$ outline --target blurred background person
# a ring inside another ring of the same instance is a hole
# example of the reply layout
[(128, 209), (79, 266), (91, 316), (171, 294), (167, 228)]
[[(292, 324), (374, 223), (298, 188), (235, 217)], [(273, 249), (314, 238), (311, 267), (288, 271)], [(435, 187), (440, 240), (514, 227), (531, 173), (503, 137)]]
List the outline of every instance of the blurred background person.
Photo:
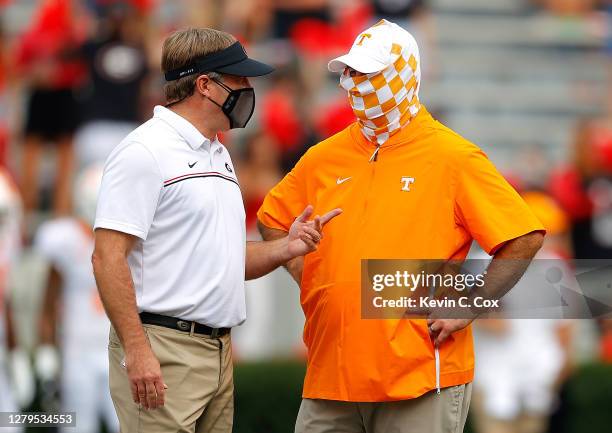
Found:
[(0, 165), (5, 167), (7, 166), (9, 133), (8, 112), (8, 105), (9, 105), (7, 92), (9, 77), (9, 55), (2, 21), (0, 19)]
[(598, 326), (600, 333), (600, 355), (602, 360), (608, 364), (612, 364), (612, 320), (609, 319), (605, 320), (598, 320)]
[[(105, 314), (96, 286), (92, 270), (91, 257), (94, 245), (92, 228), (98, 191), (102, 176), (102, 165), (96, 164), (86, 168), (76, 179), (74, 197), (75, 215), (49, 220), (40, 226), (34, 240), (34, 248), (48, 263), (49, 269), (39, 321), (39, 344), (35, 354), (35, 368), (41, 383), (48, 385), (59, 377), (61, 407), (62, 411), (76, 412), (79, 433), (98, 433), (101, 419), (110, 433), (119, 432), (119, 426), (109, 391), (107, 340), (110, 323)], [(50, 412), (60, 410), (50, 402), (43, 402), (43, 407)], [(73, 427), (67, 427), (65, 431), (72, 431)]]
[(534, 3), (540, 4), (552, 12), (556, 14), (569, 16), (574, 15), (583, 15), (591, 12), (598, 4), (598, 0), (534, 0)]
[[(4, 168), (0, 164), (0, 319), (0, 386), (2, 390), (0, 394), (0, 411), (9, 412), (27, 408), (34, 397), (35, 389), (28, 354), (23, 348), (19, 346), (16, 338), (14, 317), (11, 305), (11, 293), (10, 278), (21, 251), (20, 226), (22, 222), (22, 206), (18, 191), (16, 186)], [(6, 432), (13, 431), (13, 427), (0, 428), (0, 432)]]
[[(304, 101), (305, 89), (300, 85), (301, 81), (298, 71), (293, 68), (287, 68), (283, 71), (278, 71), (272, 78), (272, 83), (262, 101), (261, 128), (274, 142), (280, 153), (275, 163), (282, 169), (283, 173), (288, 172), (294, 164), (305, 151), (317, 141), (316, 130), (313, 129), (314, 113)], [(252, 153), (248, 148), (249, 145), (247, 141), (247, 152)]]
[[(557, 405), (556, 394), (560, 385), (569, 375), (571, 367), (571, 342), (572, 322), (559, 319), (504, 319), (494, 318), (476, 320), (475, 335), (476, 369), (474, 383), (474, 404), (475, 426), (478, 433), (545, 433), (548, 427), (548, 418)], [(533, 191), (522, 194), (523, 198), (548, 231), (542, 248), (536, 255), (535, 260), (555, 260), (555, 265), (559, 265), (571, 256), (568, 232), (568, 218), (560, 207), (546, 194)], [(538, 282), (544, 279), (534, 279), (532, 269), (517, 285), (532, 291), (538, 290)], [(506, 305), (511, 305), (515, 296), (525, 296), (525, 290), (518, 294), (512, 291), (501, 300)], [(484, 253), (478, 256), (483, 259)]]
[[(277, 269), (271, 273), (255, 280), (245, 281), (247, 313), (253, 321), (252, 326), (244, 326), (236, 327), (232, 335), (233, 346), (236, 359), (264, 359), (278, 349), (278, 336), (271, 332), (277, 322), (277, 315), (276, 310), (283, 307), (285, 298), (280, 303), (276, 288), (284, 277), (282, 269)], [(262, 131), (246, 138), (244, 148), (240, 158), (237, 162), (236, 172), (240, 181), (246, 215), (246, 226), (247, 240), (258, 242), (261, 238), (256, 228), (256, 213), (269, 189), (280, 180), (283, 174), (280, 165), (280, 146), (271, 135)]]
[(318, 91), (324, 83), (326, 74), (322, 72), (329, 43), (325, 41), (333, 24), (333, 12), (330, 0), (271, 0), (267, 2), (271, 7), (271, 35), (273, 39), (288, 41), (297, 54), (295, 58), (299, 67), (299, 76), (304, 89), (302, 103), (312, 109)]
[(142, 121), (145, 108), (148, 71), (148, 61), (145, 47), (148, 35), (147, 10), (141, 10), (131, 3), (117, 2), (108, 2), (96, 8), (98, 19), (94, 35), (85, 42), (82, 48), (83, 57), (87, 67), (88, 79), (79, 90), (79, 101), (81, 105), (82, 125), (77, 132), (75, 138), (78, 166), (82, 168), (96, 162), (104, 162), (112, 149), (132, 130)]
[(578, 124), (573, 139), (573, 150), (570, 162), (554, 169), (550, 174), (548, 189), (571, 219), (570, 231), (575, 258), (584, 259), (612, 258), (612, 128), (603, 116), (582, 119)]
[(46, 0), (41, 3), (35, 17), (27, 29), (23, 32), (16, 54), (17, 67), (28, 92), (28, 98), (23, 129), (23, 146), (20, 183), (23, 192), (26, 214), (39, 210), (40, 179), (39, 175), (41, 158), (45, 143), (54, 143), (56, 152), (55, 180), (52, 209), (57, 214), (67, 214), (70, 210), (70, 194), (74, 163), (72, 139), (79, 122), (77, 103), (73, 91), (83, 80), (85, 71), (79, 53), (84, 34), (71, 0)]
[(284, 176), (280, 166), (280, 156), (281, 150), (277, 141), (270, 135), (262, 131), (247, 137), (244, 149), (239, 160), (237, 169), (239, 176), (245, 206), (247, 235), (250, 238), (260, 238), (256, 228), (256, 214), (267, 192)]

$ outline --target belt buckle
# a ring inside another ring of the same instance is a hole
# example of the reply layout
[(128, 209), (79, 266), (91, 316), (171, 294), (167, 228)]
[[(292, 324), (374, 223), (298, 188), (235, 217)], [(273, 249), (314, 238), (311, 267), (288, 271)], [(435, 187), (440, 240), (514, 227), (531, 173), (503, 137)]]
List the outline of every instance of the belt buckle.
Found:
[(180, 330), (185, 331), (189, 331), (191, 325), (189, 322), (181, 320), (178, 320), (176, 323), (177, 326)]
[(219, 336), (220, 330), (219, 328), (213, 328), (210, 337), (213, 338), (217, 338)]

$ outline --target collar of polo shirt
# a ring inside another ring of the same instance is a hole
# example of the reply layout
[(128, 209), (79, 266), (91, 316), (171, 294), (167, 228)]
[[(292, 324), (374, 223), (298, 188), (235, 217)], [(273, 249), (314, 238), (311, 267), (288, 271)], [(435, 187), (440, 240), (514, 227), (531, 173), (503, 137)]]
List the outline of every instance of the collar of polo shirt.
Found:
[(223, 149), (216, 135), (212, 141), (196, 130), (198, 129), (187, 120), (178, 114), (163, 106), (157, 105), (154, 109), (154, 117), (159, 118), (164, 121), (177, 130), (177, 131), (187, 142), (192, 149), (197, 150), (204, 146), (205, 148), (219, 152), (223, 151)]

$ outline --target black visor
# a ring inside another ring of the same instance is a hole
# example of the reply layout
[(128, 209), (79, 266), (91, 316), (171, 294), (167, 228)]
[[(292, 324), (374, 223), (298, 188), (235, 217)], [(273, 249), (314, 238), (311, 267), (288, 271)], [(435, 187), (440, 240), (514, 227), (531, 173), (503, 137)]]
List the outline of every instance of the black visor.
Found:
[(271, 73), (275, 68), (268, 65), (249, 58), (248, 57), (242, 45), (237, 41), (229, 47), (223, 50), (201, 57), (192, 64), (181, 68), (164, 73), (166, 81), (173, 81), (192, 74), (210, 72), (216, 72), (244, 77), (252, 77), (264, 75)]

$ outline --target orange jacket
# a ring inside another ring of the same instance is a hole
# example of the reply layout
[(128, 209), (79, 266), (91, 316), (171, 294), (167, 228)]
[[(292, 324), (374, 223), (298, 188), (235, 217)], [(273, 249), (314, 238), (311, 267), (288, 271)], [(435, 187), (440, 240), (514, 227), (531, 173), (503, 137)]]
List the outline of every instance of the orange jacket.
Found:
[(492, 253), (505, 242), (543, 227), (516, 192), (503, 178), (481, 150), (438, 122), (422, 107), (418, 115), (404, 128), (381, 147), (377, 161), (368, 162), (375, 147), (364, 138), (356, 123), (308, 150), (290, 173), (270, 191), (258, 213), (258, 218), (266, 226), (287, 231), (297, 215), (309, 204), (314, 204), (316, 214), (322, 214), (336, 207), (342, 208), (344, 212), (326, 225), (319, 249), (305, 257), (301, 286), (301, 302), (306, 319), (304, 338), (308, 351), (308, 364), (303, 393), (304, 398), (367, 402), (415, 398), (438, 386), (447, 387), (472, 381), (474, 362), (471, 326), (456, 332), (439, 348), (440, 366), (436, 371), (436, 355), (424, 320), (361, 319), (360, 259), (464, 259), (474, 238), (486, 252)]

